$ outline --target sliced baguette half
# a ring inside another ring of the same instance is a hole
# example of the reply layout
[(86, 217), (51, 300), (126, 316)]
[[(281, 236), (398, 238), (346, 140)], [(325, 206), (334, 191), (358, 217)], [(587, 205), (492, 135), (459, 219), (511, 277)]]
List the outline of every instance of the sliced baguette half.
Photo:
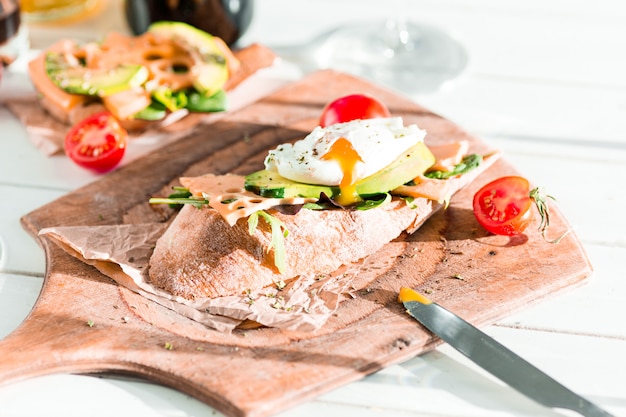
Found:
[[(343, 265), (357, 261), (374, 253), (405, 231), (412, 233), (446, 203), (417, 195), (409, 204), (404, 198), (394, 197), (390, 203), (370, 210), (301, 210), (296, 214), (284, 214), (270, 208), (267, 212), (282, 221), (288, 231), (285, 241), (285, 266), (281, 274), (275, 264), (271, 227), (261, 219), (251, 235), (246, 218), (240, 218), (231, 226), (219, 211), (208, 207), (198, 208), (189, 204), (183, 207), (156, 245), (149, 266), (149, 276), (153, 284), (175, 295), (190, 299), (205, 297), (213, 298), (244, 293), (248, 290), (261, 288), (277, 282), (309, 274), (321, 275), (331, 273)], [(451, 195), (470, 183), (498, 158), (498, 153), (487, 156), (479, 167), (461, 176), (442, 181), (441, 186), (446, 188), (446, 194)]]

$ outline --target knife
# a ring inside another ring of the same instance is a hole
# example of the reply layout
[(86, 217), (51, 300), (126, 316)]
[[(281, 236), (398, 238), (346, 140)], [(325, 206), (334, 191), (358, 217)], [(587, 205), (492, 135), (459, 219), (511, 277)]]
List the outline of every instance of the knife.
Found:
[(398, 299), (405, 307), (408, 313), (429, 330), (481, 367), (513, 388), (535, 401), (547, 407), (568, 409), (586, 417), (615, 417), (588, 400), (570, 390), (486, 334), (456, 315), (419, 293), (409, 288), (402, 287)]

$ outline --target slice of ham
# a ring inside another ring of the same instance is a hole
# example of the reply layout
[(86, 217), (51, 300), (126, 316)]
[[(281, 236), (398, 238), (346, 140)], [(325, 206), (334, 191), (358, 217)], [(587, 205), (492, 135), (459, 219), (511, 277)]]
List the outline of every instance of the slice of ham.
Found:
[(392, 194), (397, 195), (408, 196), (416, 198), (425, 198), (436, 201), (440, 203), (447, 204), (454, 193), (459, 189), (470, 183), (482, 172), (494, 163), (500, 156), (500, 152), (494, 152), (484, 156), (479, 168), (472, 170), (465, 174), (453, 176), (447, 179), (434, 179), (421, 175), (414, 180), (415, 185), (403, 185), (393, 190)]
[(434, 165), (428, 170), (433, 171), (452, 171), (456, 165), (460, 163), (463, 157), (468, 154), (469, 146), (469, 142), (464, 140), (438, 145), (429, 145), (429, 148), (435, 157), (436, 161)]
[(184, 177), (180, 179), (181, 184), (190, 191), (192, 195), (209, 200), (209, 206), (216, 210), (227, 222), (230, 226), (234, 226), (239, 219), (247, 217), (255, 211), (263, 210), (282, 205), (298, 205), (316, 202), (318, 198), (268, 198), (257, 195), (244, 189), (245, 178), (237, 175), (224, 175), (220, 176), (209, 174), (201, 177)]

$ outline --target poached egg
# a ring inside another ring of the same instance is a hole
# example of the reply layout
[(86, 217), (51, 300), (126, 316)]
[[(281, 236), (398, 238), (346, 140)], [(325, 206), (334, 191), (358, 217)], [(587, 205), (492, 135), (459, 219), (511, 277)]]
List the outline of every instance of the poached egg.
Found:
[(311, 184), (334, 186), (340, 186), (341, 195), (347, 197), (355, 191), (349, 188), (359, 181), (372, 175), (388, 166), (406, 151), (425, 139), (426, 132), (414, 124), (405, 126), (401, 117), (366, 119), (331, 125), (324, 128), (318, 126), (304, 138), (292, 144), (283, 144), (270, 151), (265, 160), (265, 168), (293, 181)]

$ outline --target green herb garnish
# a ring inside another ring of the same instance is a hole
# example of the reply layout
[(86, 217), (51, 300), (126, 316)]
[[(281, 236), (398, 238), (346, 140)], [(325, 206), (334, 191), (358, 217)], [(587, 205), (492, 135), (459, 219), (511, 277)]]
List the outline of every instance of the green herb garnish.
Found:
[(170, 194), (167, 198), (150, 198), (149, 201), (150, 204), (169, 204), (173, 208), (178, 208), (185, 204), (189, 204), (193, 205), (198, 208), (208, 204), (210, 202), (204, 198), (193, 196), (187, 188), (181, 187), (173, 187), (174, 193)]
[(251, 213), (248, 219), (249, 232), (252, 236), (258, 225), (258, 220), (261, 216), (269, 225), (272, 232), (272, 239), (268, 250), (274, 249), (274, 262), (280, 273), (284, 273), (285, 269), (285, 251), (284, 240), (288, 235), (288, 231), (282, 221), (277, 218), (272, 216), (263, 210)]
[(174, 91), (170, 89), (165, 87), (155, 89), (152, 93), (152, 99), (161, 104), (170, 111), (173, 112), (181, 109), (186, 107), (188, 103), (188, 99), (186, 93), (182, 91)]
[(417, 208), (417, 204), (415, 202), (415, 198), (411, 196), (399, 196), (404, 199), (406, 204), (412, 209), (416, 209)]
[(211, 96), (207, 96), (196, 91), (192, 89), (192, 91), (187, 92), (187, 102), (185, 106), (189, 111), (196, 112), (218, 112), (225, 111), (227, 107), (227, 94), (222, 90), (220, 90)]
[(164, 119), (167, 114), (167, 108), (161, 103), (153, 100), (150, 105), (145, 108), (132, 116), (136, 119), (152, 121)]
[(464, 157), (461, 162), (454, 167), (452, 171), (431, 171), (424, 174), (426, 177), (434, 179), (448, 179), (448, 178), (467, 173), (477, 167), (481, 164), (483, 159), (481, 155), (477, 154), (471, 154)]
[(392, 197), (390, 193), (381, 194), (378, 198), (370, 198), (363, 200), (365, 201), (360, 202), (355, 205), (355, 209), (363, 211), (382, 206), (383, 205), (391, 201)]
[(186, 109), (191, 112), (219, 112), (227, 110), (227, 95), (222, 89), (211, 96), (207, 96), (193, 89), (178, 91), (173, 91), (167, 88), (161, 88), (156, 90), (152, 93), (151, 102), (148, 106), (134, 115), (133, 118), (144, 120), (160, 120), (166, 117), (169, 112), (174, 112), (181, 109)]

